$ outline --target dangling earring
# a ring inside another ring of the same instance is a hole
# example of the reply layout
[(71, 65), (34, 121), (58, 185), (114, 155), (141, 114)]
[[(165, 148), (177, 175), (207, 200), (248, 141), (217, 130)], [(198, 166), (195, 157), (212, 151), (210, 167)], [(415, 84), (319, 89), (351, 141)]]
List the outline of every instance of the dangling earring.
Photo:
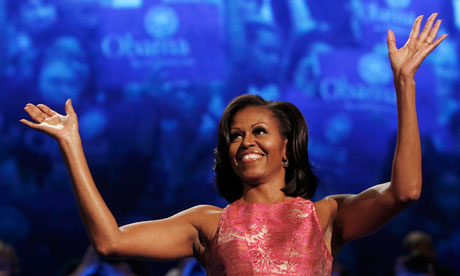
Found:
[(286, 168), (289, 166), (289, 162), (288, 159), (283, 158), (283, 167)]

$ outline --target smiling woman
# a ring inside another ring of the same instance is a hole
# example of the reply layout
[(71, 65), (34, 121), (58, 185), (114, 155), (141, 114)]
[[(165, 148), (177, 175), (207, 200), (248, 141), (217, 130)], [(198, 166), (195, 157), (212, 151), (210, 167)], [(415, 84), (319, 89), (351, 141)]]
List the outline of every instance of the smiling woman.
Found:
[[(265, 181), (261, 175), (247, 179), (238, 173), (243, 173), (242, 166), (245, 162), (238, 160), (244, 153), (259, 153), (263, 159), (260, 163), (266, 162), (266, 173), (278, 173), (276, 185), (289, 196), (299, 196), (305, 198), (311, 198), (315, 193), (318, 180), (312, 170), (308, 156), (308, 129), (304, 118), (300, 111), (292, 104), (285, 102), (269, 102), (256, 95), (243, 95), (233, 100), (224, 111), (219, 127), (218, 145), (216, 151), (215, 167), (216, 177), (216, 184), (220, 193), (227, 201), (232, 202), (240, 198), (243, 194), (244, 182), (256, 184)], [(272, 155), (268, 151), (282, 151)], [(252, 173), (249, 169), (246, 173)]]
[(392, 170), (391, 182), (373, 186), (358, 194), (333, 195), (313, 203), (310, 199), (316, 190), (317, 180), (309, 163), (307, 146), (308, 136), (306, 123), (302, 115), (294, 105), (284, 102), (269, 102), (257, 96), (246, 95), (236, 98), (226, 108), (220, 122), (215, 164), (216, 182), (221, 194), (231, 203), (223, 209), (206, 205), (196, 206), (165, 219), (134, 223), (120, 227), (99, 193), (90, 172), (84, 154), (78, 126), (77, 116), (70, 100), (65, 104), (66, 116), (59, 114), (45, 105), (26, 104), (25, 110), (35, 122), (20, 120), (28, 126), (41, 131), (57, 140), (70, 174), (81, 216), (94, 247), (99, 254), (107, 256), (158, 259), (171, 259), (189, 256), (195, 256), (211, 275), (309, 275), (322, 276), (331, 275), (332, 259), (346, 242), (373, 233), (420, 197), (422, 183), (421, 174), (421, 151), (415, 100), (415, 86), (414, 75), (423, 61), (448, 35), (435, 39), (441, 23), (436, 14), (431, 15), (421, 32), (422, 15), (416, 19), (408, 41), (402, 48), (397, 49), (393, 32), (388, 32), (388, 52), (393, 72), (398, 110), (398, 134)]

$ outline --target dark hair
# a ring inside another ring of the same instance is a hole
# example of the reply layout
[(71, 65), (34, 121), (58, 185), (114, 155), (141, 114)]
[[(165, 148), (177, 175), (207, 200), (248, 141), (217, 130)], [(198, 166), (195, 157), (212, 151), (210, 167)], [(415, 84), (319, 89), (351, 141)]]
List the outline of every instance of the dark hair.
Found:
[(278, 121), (281, 136), (288, 139), (286, 154), (289, 161), (289, 165), (286, 169), (285, 181), (286, 185), (282, 190), (286, 196), (301, 197), (308, 199), (314, 195), (317, 187), (318, 179), (313, 172), (308, 156), (308, 130), (307, 125), (303, 116), (296, 106), (288, 102), (276, 101), (266, 101), (262, 97), (255, 95), (243, 95), (234, 99), (226, 108), (220, 120), (218, 132), (218, 143), (215, 153), (215, 166), (214, 166), (216, 185), (219, 192), (227, 201), (232, 202), (240, 198), (243, 192), (243, 187), (241, 179), (233, 172), (229, 158), (230, 132), (230, 125), (235, 114), (239, 111), (247, 107), (264, 107), (271, 111)]

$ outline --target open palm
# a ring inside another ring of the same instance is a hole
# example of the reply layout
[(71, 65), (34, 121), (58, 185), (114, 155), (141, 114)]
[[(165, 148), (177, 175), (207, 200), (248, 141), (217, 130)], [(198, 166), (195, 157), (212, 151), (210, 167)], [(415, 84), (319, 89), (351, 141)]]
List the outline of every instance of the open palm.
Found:
[(53, 110), (47, 106), (43, 104), (35, 105), (28, 103), (24, 109), (28, 113), (32, 120), (37, 123), (34, 123), (25, 119), (19, 120), (23, 123), (32, 128), (43, 132), (49, 135), (58, 141), (60, 141), (67, 138), (71, 138), (78, 134), (78, 123), (77, 116), (72, 106), (70, 98), (66, 103), (65, 106), (66, 115), (62, 115)]
[(435, 40), (437, 34), (441, 24), (441, 20), (438, 20), (434, 23), (438, 14), (434, 12), (427, 21), (421, 33), (420, 34), (421, 23), (424, 16), (419, 16), (415, 21), (408, 40), (404, 46), (399, 49), (396, 47), (395, 36), (393, 32), (389, 29), (387, 38), (389, 55), (391, 64), (395, 77), (405, 76), (413, 78), (418, 68), (426, 57), (448, 36), (445, 34)]

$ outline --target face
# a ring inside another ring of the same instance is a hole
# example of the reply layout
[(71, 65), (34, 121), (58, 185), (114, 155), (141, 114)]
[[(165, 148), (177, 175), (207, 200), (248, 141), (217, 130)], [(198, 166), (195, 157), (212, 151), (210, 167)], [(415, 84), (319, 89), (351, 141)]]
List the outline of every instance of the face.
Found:
[(61, 103), (71, 97), (73, 101), (77, 101), (79, 96), (82, 91), (85, 80), (79, 79), (74, 69), (69, 68), (63, 61), (53, 61), (43, 66), (39, 79), (39, 91), (44, 100), (51, 103)]
[(279, 36), (274, 32), (267, 30), (262, 29), (257, 32), (257, 36), (251, 44), (249, 49), (250, 59), (251, 59), (248, 65), (250, 69), (255, 75), (255, 77), (263, 79), (267, 81), (272, 81), (278, 77), (281, 60), (281, 54), (282, 48)]
[(281, 136), (278, 122), (273, 113), (269, 110), (263, 107), (247, 107), (236, 113), (230, 127), (230, 139), (229, 156), (232, 167), (237, 176), (245, 183), (251, 185), (256, 185), (273, 181), (284, 181), (285, 169), (283, 166), (283, 158), (286, 158), (286, 150), (287, 140)]

